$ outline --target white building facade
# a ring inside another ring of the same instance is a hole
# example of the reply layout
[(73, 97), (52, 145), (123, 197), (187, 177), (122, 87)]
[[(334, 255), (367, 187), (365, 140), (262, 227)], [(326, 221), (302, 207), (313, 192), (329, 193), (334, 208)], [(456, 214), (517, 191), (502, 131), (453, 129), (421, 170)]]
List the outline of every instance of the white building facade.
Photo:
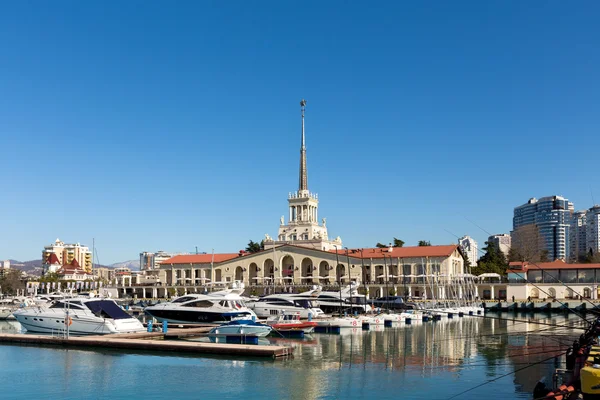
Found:
[(595, 205), (595, 206), (586, 211), (586, 234), (585, 232), (586, 240), (586, 254), (597, 255), (600, 251), (600, 205)]
[(140, 268), (142, 271), (159, 269), (162, 262), (173, 257), (177, 255), (182, 255), (188, 253), (175, 253), (167, 252), (160, 250), (156, 252), (140, 252)]
[(511, 235), (504, 233), (500, 234), (493, 235), (488, 237), (488, 242), (494, 244), (507, 258), (511, 248)]
[(458, 240), (458, 244), (462, 247), (463, 252), (469, 261), (471, 266), (475, 266), (479, 257), (478, 251), (479, 251), (478, 247), (478, 243), (474, 239), (467, 235), (465, 235)]

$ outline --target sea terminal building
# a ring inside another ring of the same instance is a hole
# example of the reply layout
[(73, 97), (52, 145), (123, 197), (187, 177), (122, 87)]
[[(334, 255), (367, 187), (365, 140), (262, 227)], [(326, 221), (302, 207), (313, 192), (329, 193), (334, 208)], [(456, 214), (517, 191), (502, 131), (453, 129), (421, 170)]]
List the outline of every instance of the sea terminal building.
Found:
[(353, 249), (331, 250), (327, 251), (287, 244), (254, 253), (247, 252), (216, 254), (179, 255), (162, 262), (160, 268), (161, 282), (170, 287), (188, 287), (193, 292), (195, 287), (226, 286), (236, 281), (242, 282), (256, 294), (268, 293), (276, 288), (290, 291), (299, 286), (309, 286), (318, 284), (324, 287), (345, 284), (351, 281), (369, 289), (370, 296), (383, 296), (386, 292), (392, 295), (404, 295), (417, 298), (450, 298), (462, 293), (456, 292), (462, 290), (452, 279), (465, 273), (463, 256), (458, 245)]
[(569, 264), (559, 260), (551, 262), (541, 263), (511, 262), (507, 271), (509, 283), (507, 289), (507, 299), (524, 299), (531, 298), (531, 300), (544, 299), (579, 299), (579, 296), (590, 299), (599, 299), (600, 264)]

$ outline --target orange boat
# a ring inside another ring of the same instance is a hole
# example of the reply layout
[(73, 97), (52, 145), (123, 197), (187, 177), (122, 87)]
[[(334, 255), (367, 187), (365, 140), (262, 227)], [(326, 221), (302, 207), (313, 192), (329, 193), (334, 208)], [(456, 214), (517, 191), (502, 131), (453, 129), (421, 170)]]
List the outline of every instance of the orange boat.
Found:
[(302, 321), (300, 318), (300, 313), (299, 312), (292, 314), (287, 314), (283, 313), (275, 317), (270, 318), (265, 322), (269, 325), (275, 330), (280, 331), (302, 331), (305, 333), (311, 333), (317, 325), (317, 323), (312, 321)]

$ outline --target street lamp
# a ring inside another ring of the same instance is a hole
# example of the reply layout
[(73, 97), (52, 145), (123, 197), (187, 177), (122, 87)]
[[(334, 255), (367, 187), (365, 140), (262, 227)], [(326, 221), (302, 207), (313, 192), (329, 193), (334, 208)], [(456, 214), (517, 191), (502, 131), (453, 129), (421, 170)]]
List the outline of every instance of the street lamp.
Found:
[(338, 251), (338, 247), (339, 246), (335, 245), (334, 246), (336, 250), (336, 272), (339, 288), (340, 309), (339, 312), (340, 316), (341, 316), (343, 305), (342, 295), (341, 280), (341, 275), (339, 271), (339, 266), (340, 266), (339, 262)]
[(350, 288), (349, 292), (350, 296), (349, 298), (350, 304), (350, 309), (352, 313), (352, 283), (350, 269), (349, 250), (347, 247), (344, 247), (346, 251), (347, 260), (348, 268), (349, 288)]

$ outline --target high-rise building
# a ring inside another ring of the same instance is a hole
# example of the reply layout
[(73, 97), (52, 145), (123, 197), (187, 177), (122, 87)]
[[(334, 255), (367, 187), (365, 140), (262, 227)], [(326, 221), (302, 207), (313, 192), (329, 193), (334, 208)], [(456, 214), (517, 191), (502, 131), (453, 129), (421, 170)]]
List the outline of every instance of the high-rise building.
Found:
[(591, 255), (596, 255), (600, 253), (600, 205), (595, 205), (587, 211), (586, 214), (586, 228), (585, 232), (586, 244), (586, 249), (585, 251), (586, 255), (593, 254)]
[[(92, 253), (87, 246), (78, 243), (74, 244), (66, 244), (59, 239), (58, 239), (53, 243), (44, 247), (42, 254), (42, 260), (45, 265), (50, 265), (49, 262), (51, 254), (55, 254), (59, 264), (62, 265), (71, 265), (75, 259), (78, 265), (88, 273), (92, 273)], [(57, 261), (53, 259), (53, 263)]]
[(189, 253), (170, 253), (160, 250), (156, 252), (144, 252), (140, 253), (140, 270), (150, 270), (159, 269), (162, 262), (177, 255), (183, 255)]
[(586, 230), (587, 226), (586, 222), (587, 212), (586, 210), (581, 210), (573, 213), (571, 220), (569, 236), (570, 242), (570, 254), (569, 258), (570, 262), (580, 262), (586, 255), (587, 250), (586, 235)]
[(571, 222), (571, 217), (574, 209), (573, 204), (563, 197), (559, 196), (549, 196), (538, 199), (532, 198), (527, 203), (517, 207), (514, 210), (512, 240), (512, 245), (520, 255), (533, 261), (548, 259), (552, 261), (557, 259), (568, 260), (570, 249), (569, 230)]
[(507, 258), (511, 248), (511, 234), (497, 234), (488, 237), (488, 243), (494, 244)]
[(462, 249), (469, 261), (471, 266), (475, 266), (479, 257), (478, 252), (478, 243), (474, 239), (467, 235), (465, 235), (458, 240), (458, 244)]
[(302, 126), (301, 135), (300, 161), (298, 191), (288, 194), (289, 212), (287, 225), (284, 216), (281, 216), (279, 230), (277, 238), (273, 239), (269, 235), (265, 235), (264, 245), (265, 249), (284, 244), (292, 244), (298, 246), (313, 248), (325, 251), (342, 248), (342, 240), (338, 237), (333, 240), (329, 240), (326, 224), (326, 220), (324, 217), (319, 225), (318, 210), (319, 201), (317, 194), (313, 193), (308, 190), (307, 164), (306, 154), (304, 120), (306, 101), (300, 101)]

